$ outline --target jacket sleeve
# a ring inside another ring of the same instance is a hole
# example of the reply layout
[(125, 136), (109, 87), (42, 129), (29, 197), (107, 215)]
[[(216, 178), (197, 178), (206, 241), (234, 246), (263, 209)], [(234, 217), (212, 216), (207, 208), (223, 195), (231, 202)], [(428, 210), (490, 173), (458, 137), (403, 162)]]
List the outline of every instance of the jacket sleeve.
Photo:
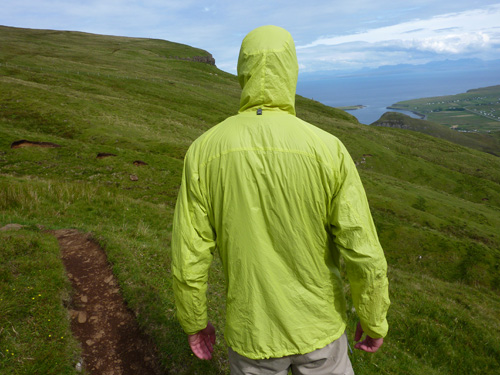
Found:
[(189, 151), (185, 159), (182, 180), (174, 214), (172, 240), (172, 262), (173, 286), (178, 319), (184, 331), (188, 334), (194, 334), (208, 326), (206, 293), (209, 268), (213, 258), (213, 252), (215, 248), (215, 233), (208, 219), (205, 201), (200, 186), (200, 179), (195, 165), (190, 166)]
[(340, 250), (345, 263), (354, 305), (360, 320), (364, 332), (373, 338), (385, 337), (388, 330), (386, 315), (390, 303), (388, 292), (387, 265), (385, 257), (377, 235), (364, 189), (358, 174), (356, 167), (347, 151), (343, 148), (343, 153), (340, 174), (341, 178), (340, 184), (330, 206), (330, 227), (336, 247)]

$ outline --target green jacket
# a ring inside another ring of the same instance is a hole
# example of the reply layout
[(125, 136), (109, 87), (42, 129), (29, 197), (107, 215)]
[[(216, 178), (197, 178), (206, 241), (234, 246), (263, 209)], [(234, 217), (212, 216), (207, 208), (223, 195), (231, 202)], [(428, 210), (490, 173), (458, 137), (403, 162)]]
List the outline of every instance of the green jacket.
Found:
[(252, 31), (243, 41), (238, 62), (238, 75), (242, 90), (240, 110), (238, 114), (213, 127), (194, 142), (186, 154), (182, 182), (175, 211), (172, 247), (172, 268), (178, 318), (186, 333), (194, 334), (207, 326), (206, 295), (208, 272), (213, 255), (217, 249), (222, 261), (226, 282), (226, 315), (225, 338), (231, 348), (242, 355), (256, 359), (307, 353), (325, 346), (342, 335), (346, 325), (346, 306), (339, 269), (341, 254), (345, 262), (354, 304), (365, 332), (374, 338), (386, 336), (387, 330), (386, 312), (389, 305), (386, 261), (376, 233), (363, 187), (354, 164), (343, 144), (335, 137), (295, 117), (295, 91), (298, 67), (293, 40), (287, 31), (273, 26), (265, 26)]

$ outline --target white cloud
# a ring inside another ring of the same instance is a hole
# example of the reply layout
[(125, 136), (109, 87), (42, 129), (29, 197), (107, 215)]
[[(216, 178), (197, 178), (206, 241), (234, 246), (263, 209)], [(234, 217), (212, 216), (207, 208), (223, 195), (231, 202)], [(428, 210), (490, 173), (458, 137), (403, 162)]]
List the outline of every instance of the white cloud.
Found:
[[(312, 69), (348, 68), (367, 66), (372, 67), (402, 63), (424, 63), (437, 58), (462, 58), (469, 57), (500, 58), (500, 30), (499, 26), (500, 14), (500, 3), (492, 6), (459, 12), (439, 15), (424, 19), (417, 19), (388, 26), (364, 30), (363, 32), (318, 38), (310, 43), (297, 47), (299, 59), (304, 59), (301, 63)], [(326, 62), (332, 62), (331, 67), (327, 66)]]
[(403, 44), (406, 48), (434, 52), (439, 54), (443, 53), (448, 54), (458, 54), (477, 51), (491, 47), (491, 38), (488, 34), (481, 32), (477, 33), (449, 34), (443, 37), (432, 37), (416, 40), (407, 41)]
[(374, 43), (392, 40), (413, 41), (413, 40), (431, 38), (449, 38), (447, 32), (454, 32), (457, 30), (462, 30), (464, 34), (472, 34), (481, 32), (484, 34), (492, 33), (499, 39), (498, 27), (500, 18), (500, 4), (483, 9), (479, 9), (456, 13), (442, 15), (423, 20), (416, 20), (380, 28), (368, 30), (364, 32), (342, 36), (326, 37), (322, 37), (311, 43), (303, 46), (298, 46), (297, 49), (311, 48), (320, 45), (335, 45), (352, 42), (365, 42)]

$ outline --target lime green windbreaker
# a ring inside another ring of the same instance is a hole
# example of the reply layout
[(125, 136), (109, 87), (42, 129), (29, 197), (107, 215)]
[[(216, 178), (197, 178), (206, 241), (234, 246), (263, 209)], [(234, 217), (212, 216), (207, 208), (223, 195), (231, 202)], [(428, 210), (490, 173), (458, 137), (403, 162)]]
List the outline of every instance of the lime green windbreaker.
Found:
[(388, 330), (386, 314), (389, 305), (386, 261), (376, 233), (363, 187), (354, 164), (343, 144), (335, 137), (295, 117), (295, 94), (298, 66), (293, 39), (287, 31), (273, 26), (264, 26), (253, 31), (243, 40), (238, 63), (238, 75), (242, 90), (240, 110), (238, 114), (213, 127), (194, 142), (185, 156), (183, 176), (175, 212), (172, 246), (172, 271), (178, 318), (186, 334), (196, 333), (207, 326), (206, 295), (208, 272), (214, 252), (218, 251), (222, 261), (226, 282), (226, 315), (225, 338), (228, 345), (239, 354), (256, 359), (307, 353), (325, 346), (342, 335), (346, 325), (346, 305), (339, 270), (340, 255), (344, 258), (355, 307), (365, 332), (375, 338), (385, 336)]

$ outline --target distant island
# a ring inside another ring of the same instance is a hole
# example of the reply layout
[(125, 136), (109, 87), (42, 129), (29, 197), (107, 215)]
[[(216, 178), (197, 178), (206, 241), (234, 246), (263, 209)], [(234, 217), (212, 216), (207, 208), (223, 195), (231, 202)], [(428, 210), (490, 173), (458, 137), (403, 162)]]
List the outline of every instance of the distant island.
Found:
[(349, 106), (337, 107), (337, 108), (345, 111), (349, 111), (361, 109), (367, 107), (364, 105), (351, 105), (353, 106)]

